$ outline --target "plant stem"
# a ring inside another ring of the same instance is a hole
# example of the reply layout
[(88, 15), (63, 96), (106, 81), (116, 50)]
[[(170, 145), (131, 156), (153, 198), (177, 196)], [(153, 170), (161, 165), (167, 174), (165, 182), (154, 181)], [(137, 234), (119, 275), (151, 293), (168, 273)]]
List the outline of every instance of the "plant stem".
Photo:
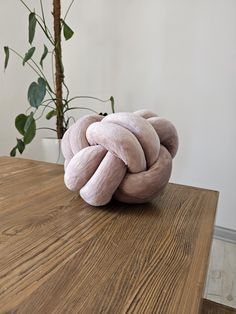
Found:
[[(38, 70), (39, 71), (41, 75), (47, 83), (47, 84), (52, 92), (52, 93), (56, 94), (52, 91), (52, 89), (46, 77), (41, 69), (33, 59), (31, 57), (30, 61), (31, 60)], [(53, 99), (51, 92), (48, 90), (48, 92), (51, 98)]]
[(54, 31), (55, 53), (55, 71), (56, 91), (56, 95), (57, 101), (56, 99), (57, 115), (57, 134), (58, 140), (62, 138), (65, 131), (64, 129), (63, 122), (63, 115), (62, 88), (62, 84), (64, 77), (62, 66), (62, 59), (61, 38), (61, 0), (53, 0), (53, 5), (54, 27)]
[(49, 29), (48, 29), (46, 25), (45, 26), (45, 30), (43, 26), (38, 19), (39, 18), (42, 20), (40, 16), (37, 14), (35, 14), (37, 18), (37, 21), (39, 25), (43, 31), (45, 35), (53, 46), (54, 46), (54, 42), (51, 34)]
[(71, 119), (72, 119), (74, 123), (76, 122), (75, 118), (73, 116), (69, 116), (71, 117), (68, 117), (67, 121), (65, 123), (66, 129), (68, 129), (68, 126)]
[(33, 12), (31, 10), (23, 0), (20, 0), (21, 3), (31, 12)]
[(43, 115), (46, 109), (50, 108), (51, 109), (55, 110), (56, 109), (51, 106), (50, 107), (50, 103), (54, 102), (54, 100), (50, 100), (52, 101), (49, 101), (47, 105), (42, 105), (41, 103), (40, 107), (43, 106), (44, 107), (41, 113), (35, 120), (39, 120)]
[(91, 111), (97, 114), (98, 114), (98, 112), (92, 109), (85, 107), (70, 107), (72, 108), (68, 108), (64, 110), (64, 114), (65, 113), (68, 111), (77, 109), (81, 109)]
[[(53, 38), (49, 30), (45, 24), (45, 30), (43, 26), (37, 18), (37, 21), (39, 25), (43, 31), (46, 36), (49, 40), (54, 47), (54, 45)], [(26, 7), (29, 12), (33, 12), (27, 5), (23, 0), (20, 0), (21, 3)], [(43, 21), (43, 19), (37, 14), (34, 15)]]
[[(41, 107), (45, 107), (50, 108), (55, 110), (55, 108), (49, 105), (44, 105), (43, 103), (39, 105), (41, 106), (39, 107), (43, 106)], [(26, 109), (25, 114), (27, 115), (30, 110), (32, 110), (32, 107), (30, 106)], [(53, 100), (49, 102), (54, 102), (54, 100)]]
[[(18, 52), (13, 49), (9, 47), (9, 50), (15, 53), (17, 56), (23, 60), (24, 59), (23, 56), (21, 56)], [(39, 76), (40, 76), (40, 74), (28, 61), (26, 62), (28, 66), (30, 66), (33, 71)]]
[(45, 18), (43, 6), (42, 0), (40, 0), (40, 5), (41, 9), (42, 17), (43, 22), (45, 31), (47, 34), (47, 28)]
[(57, 130), (52, 128), (46, 127), (41, 127), (36, 129), (37, 130), (46, 129), (51, 130), (57, 132)]
[(74, 1), (75, 0), (72, 0), (66, 12), (64, 17), (64, 21), (65, 21), (68, 14), (70, 10), (72, 5), (73, 5)]
[(96, 97), (88, 96), (76, 96), (72, 98), (68, 101), (68, 103), (76, 99), (80, 98), (84, 98), (97, 100), (101, 102), (105, 102), (103, 103), (110, 101), (110, 99), (104, 100), (101, 99)]
[[(39, 77), (43, 76), (43, 77), (47, 83), (50, 88), (51, 88), (49, 83), (47, 79), (44, 74), (34, 60), (32, 58), (28, 61), (26, 61), (27, 65), (31, 67), (31, 68)], [(15, 53), (20, 59), (24, 60), (24, 57), (18, 53), (18, 52), (13, 49), (9, 47), (9, 50)], [(38, 71), (28, 62), (31, 61), (32, 61), (34, 65), (35, 65), (38, 70)], [(48, 89), (47, 91), (49, 94), (51, 98), (52, 100), (53, 98), (51, 93)]]

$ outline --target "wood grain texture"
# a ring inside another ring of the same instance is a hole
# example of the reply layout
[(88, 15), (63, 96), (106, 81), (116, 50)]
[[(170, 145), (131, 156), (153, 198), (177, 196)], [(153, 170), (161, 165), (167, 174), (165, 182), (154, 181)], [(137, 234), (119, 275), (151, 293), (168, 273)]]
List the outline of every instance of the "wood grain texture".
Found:
[(113, 201), (107, 206), (95, 208), (88, 205), (80, 198), (66, 189), (63, 182), (63, 166), (28, 160), (0, 157), (0, 194), (1, 205), (0, 216), (0, 313), (170, 313), (181, 314), (198, 313), (200, 308), (212, 236), (214, 219), (219, 192), (169, 183), (163, 194), (150, 203), (139, 205), (128, 205)]
[(201, 312), (201, 314), (236, 314), (236, 309), (218, 303), (205, 299), (203, 301)]

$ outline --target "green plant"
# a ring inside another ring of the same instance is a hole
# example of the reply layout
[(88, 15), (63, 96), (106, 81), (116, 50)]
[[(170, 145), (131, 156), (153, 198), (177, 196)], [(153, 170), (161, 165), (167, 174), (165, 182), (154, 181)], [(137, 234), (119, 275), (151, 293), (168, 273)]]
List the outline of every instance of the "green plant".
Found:
[[(103, 102), (110, 102), (112, 111), (114, 113), (114, 100), (113, 96), (106, 100), (90, 96), (80, 96), (70, 97), (69, 89), (65, 81), (65, 74), (62, 57), (62, 48), (61, 43), (62, 31), (65, 40), (69, 40), (73, 36), (74, 32), (68, 24), (66, 18), (75, 0), (72, 0), (66, 11), (64, 18), (61, 17), (61, 0), (53, 0), (53, 33), (49, 28), (45, 18), (43, 0), (39, 0), (40, 10), (40, 14), (31, 9), (25, 1), (19, 0), (29, 12), (28, 21), (28, 40), (30, 47), (24, 56), (19, 53), (15, 50), (7, 46), (4, 47), (5, 58), (4, 69), (6, 69), (9, 61), (10, 51), (22, 59), (23, 65), (28, 65), (37, 75), (37, 79), (31, 83), (28, 89), (28, 94), (29, 107), (26, 112), (18, 115), (15, 119), (15, 127), (23, 137), (17, 139), (16, 146), (11, 150), (10, 155), (15, 157), (17, 150), (22, 154), (26, 145), (30, 143), (36, 135), (36, 131), (40, 129), (49, 129), (57, 133), (57, 138), (61, 139), (66, 131), (73, 116), (70, 115), (71, 110), (84, 109), (97, 112), (90, 108), (74, 106), (70, 106), (74, 100), (82, 98), (88, 98)], [(47, 43), (43, 45), (43, 52), (39, 61), (34, 59), (36, 49), (33, 45), (36, 28), (40, 28), (44, 35)], [(56, 118), (56, 129), (44, 127), (36, 128), (36, 121), (44, 117), (48, 120), (54, 117)], [(52, 82), (48, 79), (43, 65), (45, 59), (51, 54), (53, 58), (52, 63), (53, 78), (55, 78)]]

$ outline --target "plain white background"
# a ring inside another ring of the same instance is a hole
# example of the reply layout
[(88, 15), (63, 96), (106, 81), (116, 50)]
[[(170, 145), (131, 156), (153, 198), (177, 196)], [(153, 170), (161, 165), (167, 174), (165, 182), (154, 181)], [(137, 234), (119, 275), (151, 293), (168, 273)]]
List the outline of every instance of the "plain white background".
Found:
[[(235, 190), (236, 174), (236, 150), (235, 146), (236, 128), (235, 122), (236, 114), (236, 2), (232, 0), (129, 0), (87, 0), (76, 1), (68, 18), (68, 22), (75, 32), (73, 39), (64, 45), (64, 60), (67, 82), (71, 89), (71, 95), (91, 95), (103, 98), (115, 97), (117, 111), (131, 111), (143, 108), (149, 109), (169, 119), (176, 125), (181, 140), (178, 154), (174, 161), (174, 166), (171, 181), (191, 185), (208, 188), (221, 191), (216, 222), (217, 225), (236, 230)], [(0, 155), (8, 155), (18, 133), (14, 130), (14, 117), (27, 109), (27, 86), (37, 77), (28, 69), (22, 67), (20, 60), (11, 55), (8, 71), (3, 73), (3, 52), (1, 56), (2, 66), (0, 73), (0, 118)], [(0, 47), (8, 45), (24, 54), (29, 47), (27, 43), (27, 13), (18, 0), (0, 1)], [(42, 130), (32, 144), (27, 149), (23, 157), (41, 159), (40, 137), (53, 135)], [(75, 105), (87, 105), (99, 111), (110, 111), (109, 106), (90, 101), (77, 101)], [(35, 39), (41, 49), (38, 57), (43, 51), (43, 41), (38, 31)], [(47, 3), (46, 15), (50, 20), (51, 2)], [(32, 7), (38, 5), (38, 1), (28, 1)], [(63, 1), (64, 9), (69, 1)], [(50, 65), (48, 60), (45, 65)]]

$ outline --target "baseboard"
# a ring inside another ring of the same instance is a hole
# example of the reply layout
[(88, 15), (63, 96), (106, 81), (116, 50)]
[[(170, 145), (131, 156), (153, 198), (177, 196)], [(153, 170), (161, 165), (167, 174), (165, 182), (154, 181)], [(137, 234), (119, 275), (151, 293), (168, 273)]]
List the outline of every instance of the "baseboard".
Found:
[(218, 314), (236, 314), (236, 309), (233, 308), (222, 304), (217, 303), (207, 299), (203, 299), (201, 310), (199, 313), (204, 314), (213, 314), (211, 313)]
[(214, 229), (214, 238), (217, 239), (229, 242), (236, 244), (236, 230), (229, 229), (217, 226), (215, 226)]

